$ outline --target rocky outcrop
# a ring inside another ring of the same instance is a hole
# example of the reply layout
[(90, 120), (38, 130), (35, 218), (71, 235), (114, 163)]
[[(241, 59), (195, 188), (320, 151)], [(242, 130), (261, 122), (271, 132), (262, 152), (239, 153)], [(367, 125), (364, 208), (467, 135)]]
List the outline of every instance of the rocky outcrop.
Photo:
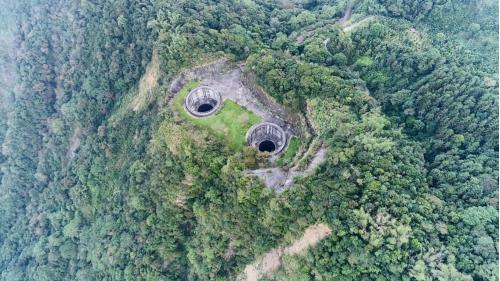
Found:
[(196, 80), (201, 80), (209, 78), (214, 76), (222, 72), (226, 67), (227, 69), (229, 65), (227, 59), (221, 59), (217, 61), (209, 64), (208, 64), (191, 68), (183, 72), (179, 75), (172, 81), (170, 89), (170, 93), (174, 95), (178, 93), (189, 81)]

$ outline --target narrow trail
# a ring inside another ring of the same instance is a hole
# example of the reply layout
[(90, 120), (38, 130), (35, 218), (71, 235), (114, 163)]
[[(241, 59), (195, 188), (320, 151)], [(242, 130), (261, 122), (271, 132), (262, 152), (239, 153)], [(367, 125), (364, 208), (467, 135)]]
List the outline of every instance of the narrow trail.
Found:
[(352, 15), (352, 11), (354, 6), (354, 0), (349, 0), (344, 11), (344, 15), (343, 16), (340, 20), (340, 22), (344, 22), (349, 21)]
[(307, 167), (304, 171), (303, 174), (306, 175), (310, 174), (312, 172), (325, 160), (327, 151), (326, 147), (322, 146), (316, 153)]
[[(371, 21), (377, 17), (373, 16), (368, 16), (356, 22), (352, 23), (348, 23), (351, 19), (353, 12), (354, 7), (356, 3), (356, 0), (349, 0), (346, 5), (343, 14), (342, 18), (335, 20), (331, 22), (326, 22), (323, 26), (329, 23), (334, 24), (335, 22), (339, 23), (341, 27), (344, 32), (349, 32), (354, 30), (362, 25)], [(294, 39), (295, 44), (302, 44), (307, 39), (315, 34), (320, 27), (310, 28), (305, 27), (305, 30), (298, 35)], [(328, 39), (324, 41), (325, 47), (328, 42)]]
[[(355, 0), (349, 0), (347, 3), (345, 8), (343, 14), (342, 18), (331, 21), (329, 23), (333, 24), (336, 22), (340, 23), (341, 25), (345, 22), (349, 21), (352, 15), (353, 7), (354, 9)], [(308, 38), (312, 36), (316, 32), (319, 27), (315, 27), (317, 28), (305, 28), (305, 30), (295, 37), (294, 42), (297, 44), (301, 44)]]
[(343, 27), (343, 31), (345, 32), (349, 32), (354, 30), (355, 29), (359, 27), (363, 24), (368, 23), (376, 18), (374, 17), (376, 16), (369, 16), (361, 20)]
[(249, 171), (249, 174), (257, 176), (263, 180), (266, 185), (271, 188), (277, 192), (282, 192), (292, 186), (296, 177), (304, 177), (309, 175), (313, 173), (318, 166), (325, 161), (327, 151), (326, 147), (322, 146), (314, 154), (314, 155), (305, 169), (301, 169), (297, 164), (293, 167), (287, 171), (280, 167), (269, 168), (265, 168)]

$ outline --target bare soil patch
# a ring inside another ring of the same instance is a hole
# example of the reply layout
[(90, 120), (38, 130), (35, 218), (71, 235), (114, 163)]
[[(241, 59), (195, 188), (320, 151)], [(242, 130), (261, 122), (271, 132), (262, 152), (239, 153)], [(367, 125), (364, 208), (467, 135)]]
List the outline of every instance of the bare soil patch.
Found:
[(76, 154), (76, 150), (77, 150), (81, 143), (81, 139), (82, 131), (81, 127), (78, 124), (75, 128), (71, 137), (69, 140), (69, 144), (68, 149), (66, 154), (67, 158), (71, 160), (72, 159), (74, 158)]
[(312, 225), (306, 229), (303, 236), (287, 247), (280, 247), (272, 250), (259, 258), (253, 263), (246, 266), (243, 273), (236, 280), (256, 281), (265, 276), (272, 279), (273, 274), (281, 265), (281, 257), (284, 255), (294, 256), (300, 254), (309, 247), (314, 246), (326, 237), (331, 234), (331, 229), (325, 224), (320, 224)]
[(318, 224), (309, 227), (305, 230), (304, 234), (300, 239), (296, 241), (289, 247), (285, 249), (285, 255), (297, 255), (308, 247), (316, 245), (320, 241), (330, 234), (331, 234), (331, 229), (325, 224)]

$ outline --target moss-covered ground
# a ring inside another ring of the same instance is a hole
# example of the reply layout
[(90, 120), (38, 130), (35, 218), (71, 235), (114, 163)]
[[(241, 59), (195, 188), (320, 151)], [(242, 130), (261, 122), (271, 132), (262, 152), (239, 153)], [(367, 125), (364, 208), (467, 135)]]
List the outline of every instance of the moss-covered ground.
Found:
[(295, 157), (301, 145), (301, 141), (296, 137), (292, 136), (287, 147), (285, 152), (278, 158), (277, 165), (282, 166), (287, 165), (291, 163)]

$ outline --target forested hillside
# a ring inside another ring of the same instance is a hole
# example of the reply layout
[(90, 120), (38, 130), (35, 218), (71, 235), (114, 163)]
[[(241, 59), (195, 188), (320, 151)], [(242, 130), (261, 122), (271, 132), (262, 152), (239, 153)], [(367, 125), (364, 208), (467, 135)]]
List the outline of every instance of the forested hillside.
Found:
[[(333, 230), (323, 241), (299, 255), (283, 257), (282, 265), (271, 280), (498, 280), (498, 1), (488, 0), (455, 1), (451, 0), (237, 0), (154, 0), (126, 1), (0, 0), (0, 203), (0, 280), (235, 280), (245, 266), (273, 248), (291, 244), (310, 225), (323, 223)], [(171, 81), (182, 71), (222, 58), (241, 64), (272, 99), (307, 118), (327, 152), (325, 161), (311, 175), (299, 179), (284, 193), (277, 193), (244, 171), (256, 162), (249, 150), (237, 150), (221, 138), (182, 119), (169, 104)]]

